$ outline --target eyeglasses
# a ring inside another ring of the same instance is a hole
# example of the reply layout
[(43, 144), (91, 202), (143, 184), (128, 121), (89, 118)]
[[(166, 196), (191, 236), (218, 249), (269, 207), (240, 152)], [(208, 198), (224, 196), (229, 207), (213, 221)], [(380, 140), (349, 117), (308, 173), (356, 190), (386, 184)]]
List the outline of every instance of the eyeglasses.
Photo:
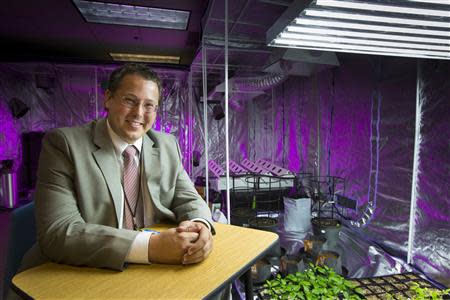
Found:
[[(120, 98), (120, 103), (126, 107), (131, 108), (129, 109), (134, 109), (140, 106), (141, 105), (139, 101), (136, 99), (129, 97), (125, 97), (127, 96)], [(143, 105), (144, 112), (149, 114), (154, 112), (157, 111), (158, 107), (158, 106), (151, 102), (144, 102)]]

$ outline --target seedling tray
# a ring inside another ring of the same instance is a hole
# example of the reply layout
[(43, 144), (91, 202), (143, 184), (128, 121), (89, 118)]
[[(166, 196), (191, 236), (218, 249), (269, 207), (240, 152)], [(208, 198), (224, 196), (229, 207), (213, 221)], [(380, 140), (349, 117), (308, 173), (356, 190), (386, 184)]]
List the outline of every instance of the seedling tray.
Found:
[[(431, 291), (437, 291), (442, 289), (437, 287), (431, 282), (414, 273), (405, 273), (399, 274), (385, 276), (366, 278), (358, 278), (348, 279), (358, 287), (362, 295), (367, 299), (380, 299), (384, 300), (399, 299), (403, 300), (408, 299), (414, 299), (415, 291), (410, 290), (410, 286), (413, 282), (419, 285), (420, 288), (426, 288)], [(264, 295), (264, 288), (262, 284), (260, 285), (256, 285), (253, 292), (258, 295), (258, 299), (271, 299), (266, 295)], [(446, 295), (443, 299), (450, 299), (450, 295)]]
[[(426, 288), (430, 290), (441, 290), (430, 282), (414, 273), (405, 273), (401, 274), (367, 278), (349, 279), (362, 290), (362, 294), (368, 299), (411, 299), (415, 294), (410, 288), (410, 284), (413, 282), (418, 284), (422, 288)], [(450, 299), (450, 298), (443, 298), (446, 299)]]

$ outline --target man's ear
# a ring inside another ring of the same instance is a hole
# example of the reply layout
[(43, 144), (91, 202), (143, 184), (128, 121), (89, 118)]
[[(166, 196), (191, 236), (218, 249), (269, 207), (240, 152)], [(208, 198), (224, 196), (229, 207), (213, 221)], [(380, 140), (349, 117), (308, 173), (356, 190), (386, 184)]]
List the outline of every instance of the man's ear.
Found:
[(104, 104), (105, 109), (108, 113), (109, 110), (109, 106), (110, 107), (113, 95), (112, 94), (110, 90), (109, 89), (105, 91)]

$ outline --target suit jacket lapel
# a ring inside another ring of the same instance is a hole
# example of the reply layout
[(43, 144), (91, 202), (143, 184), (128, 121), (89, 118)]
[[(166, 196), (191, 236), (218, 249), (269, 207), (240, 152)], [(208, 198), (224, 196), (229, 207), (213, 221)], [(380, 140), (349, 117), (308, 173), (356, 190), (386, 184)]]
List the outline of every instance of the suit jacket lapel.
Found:
[(147, 186), (154, 204), (161, 211), (160, 194), (160, 182), (161, 176), (160, 153), (160, 149), (157, 144), (155, 144), (151, 138), (147, 134), (143, 136), (143, 145), (144, 167), (145, 173), (147, 180)]
[(92, 153), (98, 165), (102, 172), (114, 203), (117, 221), (118, 225), (122, 213), (121, 211), (122, 193), (120, 177), (120, 172), (113, 144), (109, 136), (107, 129), (106, 119), (100, 119), (97, 123), (94, 134), (94, 142), (99, 148)]

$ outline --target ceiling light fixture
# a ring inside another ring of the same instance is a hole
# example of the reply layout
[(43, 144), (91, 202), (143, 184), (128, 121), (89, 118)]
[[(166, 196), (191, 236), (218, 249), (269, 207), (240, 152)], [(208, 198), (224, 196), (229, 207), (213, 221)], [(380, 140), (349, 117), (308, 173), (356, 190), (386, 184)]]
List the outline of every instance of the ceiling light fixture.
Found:
[(310, 27), (302, 26), (287, 26), (287, 33), (294, 32), (324, 35), (339, 36), (345, 36), (365, 38), (376, 39), (381, 39), (399, 41), (403, 41), (425, 43), (446, 44), (450, 44), (450, 40), (445, 39), (441, 38), (433, 38), (417, 36), (392, 34), (377, 33), (358, 31), (348, 30), (344, 30), (325, 28)]
[(424, 3), (435, 4), (450, 5), (450, 2), (447, 0), (408, 0), (411, 2), (420, 2)]
[[(392, 52), (385, 52), (374, 50), (367, 50), (347, 49), (343, 49), (326, 47), (316, 46), (318, 45), (314, 46), (310, 46), (294, 47), (289, 47), (292, 48), (297, 48), (307, 50), (311, 50), (324, 51), (335, 52), (352, 53), (359, 54), (380, 55), (389, 56), (402, 57), (425, 58), (432, 59), (441, 58), (438, 56), (421, 54), (417, 53), (412, 54), (408, 54)], [(284, 46), (279, 46), (282, 47), (286, 47)]]
[(450, 1), (426, 0), (395, 1), (387, 0), (314, 0), (305, 8), (305, 0), (295, 0), (267, 32), (267, 45), (277, 47), (327, 51), (370, 54), (439, 59), (450, 60)]
[(333, 27), (355, 29), (367, 30), (371, 31), (407, 33), (408, 34), (420, 34), (427, 35), (442, 36), (450, 38), (450, 32), (442, 30), (433, 30), (416, 28), (408, 27), (388, 26), (380, 25), (373, 25), (360, 23), (346, 22), (337, 21), (321, 20), (311, 19), (299, 17), (295, 21), (295, 23), (305, 25), (311, 25), (329, 27)]
[(411, 43), (406, 43), (386, 41), (374, 40), (369, 39), (365, 38), (364, 39), (352, 38), (340, 37), (325, 35), (314, 35), (294, 33), (284, 32), (280, 34), (280, 39), (302, 40), (323, 41), (333, 43), (342, 43), (351, 44), (368, 45), (381, 46), (399, 48), (420, 49), (427, 50), (446, 51), (450, 49), (449, 46), (432, 45)]
[(336, 0), (317, 0), (316, 2), (318, 6), (323, 6), (343, 8), (356, 9), (387, 12), (394, 13), (412, 14), (432, 16), (443, 17), (450, 17), (450, 11), (444, 10), (430, 9), (418, 8), (406, 6), (402, 6), (387, 4), (383, 4), (363, 2), (350, 1)]
[(294, 48), (308, 49), (305, 47), (316, 49), (313, 47), (322, 48), (326, 48), (329, 50), (333, 49), (333, 51), (346, 52), (353, 52), (347, 50), (356, 50), (360, 52), (358, 53), (376, 52), (383, 55), (391, 55), (391, 53), (399, 54), (403, 54), (403, 56), (416, 57), (416, 55), (420, 55), (422, 57), (429, 57), (450, 59), (450, 52), (431, 51), (410, 49), (397, 48), (381, 47), (369, 46), (365, 46), (350, 44), (328, 43), (330, 42), (310, 41), (298, 40), (278, 38), (274, 40), (273, 46), (290, 46)]
[(152, 55), (139, 54), (119, 53), (110, 53), (110, 56), (116, 61), (142, 62), (153, 63), (162, 63), (175, 64), (179, 64), (180, 60), (180, 56), (174, 56)]
[(417, 19), (394, 17), (365, 14), (358, 13), (340, 12), (324, 10), (312, 9), (305, 9), (304, 12), (306, 16), (310, 16), (341, 19), (348, 20), (368, 21), (375, 22), (390, 23), (410, 25), (419, 26), (430, 26), (435, 27), (450, 28), (450, 22), (441, 21), (437, 21)]
[(190, 13), (191, 12), (187, 11), (139, 6), (128, 5), (90, 1), (78, 0), (73, 0), (74, 3), (87, 22), (126, 25), (147, 27), (173, 29), (186, 30), (189, 19)]

